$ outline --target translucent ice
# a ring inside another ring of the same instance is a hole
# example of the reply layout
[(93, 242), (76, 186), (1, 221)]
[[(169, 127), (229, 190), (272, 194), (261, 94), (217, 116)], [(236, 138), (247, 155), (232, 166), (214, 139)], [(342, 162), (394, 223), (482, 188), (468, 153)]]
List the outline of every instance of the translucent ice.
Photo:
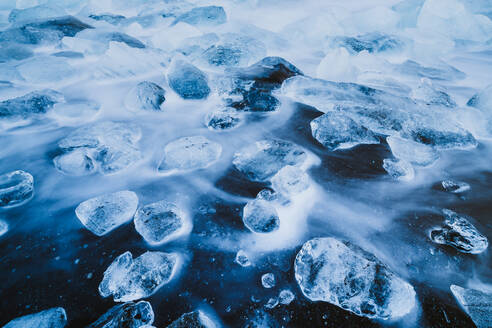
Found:
[(165, 100), (165, 92), (163, 88), (156, 84), (148, 81), (144, 81), (137, 84), (128, 94), (125, 99), (125, 106), (131, 110), (137, 111), (140, 110), (157, 111), (161, 110), (161, 106)]
[(67, 317), (66, 313), (64, 309), (60, 307), (56, 308), (53, 308), (36, 313), (17, 318), (12, 320), (6, 324), (3, 328), (44, 328), (62, 328), (66, 326), (67, 322)]
[(404, 160), (384, 159), (383, 162), (383, 167), (390, 176), (395, 179), (405, 181), (409, 181), (413, 179), (415, 175), (415, 171), (411, 164)]
[(178, 139), (167, 144), (164, 149), (164, 157), (159, 166), (159, 171), (182, 170), (192, 170), (205, 168), (211, 165), (218, 160), (222, 152), (222, 146), (215, 142), (209, 140), (202, 136), (192, 136)]
[(34, 181), (33, 177), (30, 173), (20, 170), (7, 173), (0, 175), (0, 208), (8, 208), (20, 206), (28, 201), (33, 197), (34, 191)]
[(404, 139), (398, 136), (394, 135), (395, 136), (388, 136), (386, 140), (391, 149), (393, 155), (397, 158), (416, 165), (420, 165), (425, 166), (429, 165), (433, 163), (439, 158), (439, 154), (431, 147), (427, 145), (413, 141), (413, 140)]
[(53, 162), (56, 168), (61, 172), (68, 175), (78, 176), (89, 175), (95, 171), (95, 166), (93, 158), (91, 158), (91, 155), (87, 149), (83, 148), (77, 148), (72, 151), (62, 154), (54, 158)]
[(372, 132), (365, 127), (359, 124), (344, 113), (338, 112), (328, 112), (310, 122), (313, 137), (317, 140), (324, 146), (330, 150), (345, 149), (351, 148), (360, 144), (378, 144), (379, 140)]
[(219, 325), (211, 318), (204, 312), (200, 310), (195, 311), (183, 314), (181, 317), (171, 323), (167, 328), (219, 328)]
[(175, 239), (184, 234), (190, 230), (189, 223), (187, 221), (186, 214), (174, 204), (164, 201), (160, 201), (142, 207), (137, 212), (134, 219), (135, 227), (137, 231), (149, 244), (158, 245)]
[(133, 191), (120, 191), (115, 193), (107, 194), (87, 200), (79, 204), (75, 211), (77, 217), (85, 227), (98, 236), (101, 236), (106, 234), (132, 219), (136, 211), (138, 204), (138, 197)]
[(412, 286), (396, 275), (373, 255), (350, 243), (340, 241), (330, 237), (313, 239), (305, 243), (297, 255), (295, 261), (295, 277), (304, 295), (312, 301), (325, 301), (361, 316), (380, 319), (394, 319), (405, 315), (410, 312), (415, 305), (415, 292)]
[(18, 70), (23, 79), (31, 83), (40, 83), (38, 84), (49, 83), (55, 81), (62, 81), (76, 76), (77, 72), (74, 67), (71, 66), (65, 58), (50, 56), (38, 56), (28, 59), (17, 66), (17, 70)]
[(396, 70), (401, 73), (418, 77), (423, 78), (427, 78), (431, 80), (452, 80), (463, 79), (467, 76), (465, 74), (454, 67), (444, 63), (440, 63), (434, 66), (424, 66), (412, 60), (408, 60), (400, 64), (395, 66)]
[(181, 22), (196, 26), (214, 26), (223, 24), (227, 21), (227, 17), (223, 7), (215, 6), (205, 6), (203, 7), (197, 7), (177, 17), (174, 23)]
[(15, 23), (24, 22), (57, 17), (65, 16), (66, 14), (65, 10), (59, 7), (55, 6), (49, 6), (45, 4), (23, 9), (13, 9), (10, 13), (8, 18), (9, 22)]
[(114, 306), (104, 314), (96, 321), (88, 326), (86, 328), (119, 328), (123, 327), (128, 328), (140, 328), (153, 323), (154, 319), (154, 313), (151, 304), (145, 301), (141, 301), (136, 303), (132, 302), (129, 302)]
[(492, 84), (479, 92), (469, 99), (467, 103), (468, 106), (475, 107), (485, 112), (485, 113), (492, 114)]
[(415, 141), (423, 144), (432, 146), (437, 149), (451, 149), (455, 148), (460, 149), (468, 149), (475, 148), (478, 144), (477, 140), (474, 138), (473, 134), (450, 120), (444, 121), (435, 120), (431, 117), (426, 118), (422, 117), (421, 120), (417, 120), (407, 123), (402, 130), (402, 137), (412, 139)]
[(276, 210), (274, 206), (268, 202), (262, 199), (255, 199), (248, 202), (245, 206), (243, 210), (243, 221), (246, 227), (253, 232), (260, 233), (269, 233), (279, 229), (280, 221)]
[(266, 308), (268, 309), (272, 309), (276, 307), (279, 303), (279, 299), (276, 297), (272, 297), (274, 298), (269, 298), (269, 299), (265, 305)]
[(412, 97), (419, 100), (423, 101), (426, 105), (442, 106), (450, 108), (453, 108), (457, 106), (456, 102), (450, 96), (443, 88), (439, 88), (432, 84), (429, 79), (422, 79), (420, 84), (414, 91), (413, 89)]
[(334, 41), (347, 49), (352, 53), (358, 53), (362, 51), (366, 51), (370, 53), (382, 52), (397, 49), (402, 47), (404, 43), (394, 36), (373, 32), (374, 33), (369, 33), (355, 37), (337, 37)]
[(477, 328), (485, 328), (492, 327), (492, 294), (473, 289), (468, 289), (455, 285), (451, 285), (450, 289), (454, 296), (474, 322)]
[(252, 264), (247, 255), (243, 250), (239, 250), (236, 255), (235, 260), (235, 262), (243, 267), (247, 267), (252, 265)]
[(4, 220), (0, 220), (0, 237), (6, 234), (8, 230), (8, 226), (7, 222), (3, 221)]
[(219, 131), (224, 130), (228, 130), (237, 127), (241, 122), (241, 114), (236, 111), (235, 109), (231, 108), (225, 108), (227, 109), (214, 111), (206, 115), (205, 120), (206, 125), (209, 129)]
[(279, 303), (284, 305), (288, 305), (289, 304), (295, 299), (295, 295), (293, 293), (290, 289), (283, 289), (279, 294)]
[(233, 164), (238, 170), (247, 176), (250, 180), (257, 181), (264, 181), (270, 178), (286, 165), (299, 166), (303, 164), (307, 157), (306, 152), (299, 146), (291, 142), (277, 139), (264, 139), (245, 147), (234, 155)]
[(261, 282), (263, 287), (266, 288), (273, 288), (275, 285), (275, 277), (273, 273), (266, 273), (261, 276)]
[(104, 273), (104, 277), (99, 286), (99, 291), (102, 297), (113, 296), (115, 302), (124, 302), (136, 300), (150, 296), (160, 288), (171, 280), (177, 268), (179, 260), (179, 255), (175, 253), (154, 252), (148, 251), (133, 260), (131, 252), (126, 252), (116, 258)]
[(471, 187), (468, 183), (459, 181), (447, 180), (443, 180), (441, 183), (443, 190), (448, 192), (455, 193), (457, 194), (462, 193), (471, 189)]
[(110, 24), (115, 25), (119, 24), (120, 23), (126, 19), (125, 16), (121, 15), (103, 14), (98, 15), (94, 14), (92, 14), (88, 17), (97, 21), (104, 21)]
[(435, 229), (430, 232), (430, 239), (436, 243), (449, 245), (464, 253), (477, 254), (484, 252), (488, 246), (488, 239), (478, 231), (469, 221), (466, 217), (458, 214), (448, 209), (443, 209), (443, 212), (445, 219), (443, 226)]
[(200, 99), (207, 98), (210, 93), (210, 89), (208, 85), (208, 79), (205, 73), (193, 65), (181, 60), (176, 60), (167, 75), (170, 87), (180, 96), (185, 99)]
[(63, 95), (56, 91), (47, 89), (45, 90), (31, 92), (25, 95), (0, 102), (0, 117), (22, 117), (24, 118), (36, 114), (43, 114), (47, 112), (57, 103), (65, 101)]
[(288, 165), (283, 168), (273, 176), (271, 180), (274, 190), (285, 195), (291, 195), (299, 193), (305, 190), (309, 187), (309, 177), (307, 173), (299, 168), (294, 166)]

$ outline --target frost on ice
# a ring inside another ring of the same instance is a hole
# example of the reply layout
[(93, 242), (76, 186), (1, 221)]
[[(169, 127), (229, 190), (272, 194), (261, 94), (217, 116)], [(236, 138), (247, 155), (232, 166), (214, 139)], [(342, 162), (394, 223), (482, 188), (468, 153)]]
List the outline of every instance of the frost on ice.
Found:
[(260, 199), (253, 199), (248, 202), (245, 206), (243, 210), (243, 221), (246, 227), (253, 232), (260, 233), (269, 233), (278, 230), (280, 226), (280, 220), (278, 216), (277, 212), (274, 206), (267, 201)]
[(36, 313), (17, 318), (12, 320), (6, 324), (3, 328), (29, 328), (33, 327), (40, 328), (64, 328), (67, 323), (67, 316), (65, 310), (60, 307), (56, 307), (58, 308), (53, 308)]
[(172, 279), (179, 263), (180, 259), (178, 254), (174, 253), (154, 252), (148, 251), (133, 260), (131, 252), (126, 252), (116, 258), (106, 270), (104, 273), (104, 277), (99, 286), (99, 291), (102, 297), (113, 296), (114, 301), (119, 302), (124, 302), (136, 300), (150, 296)]
[(148, 204), (139, 209), (135, 215), (134, 221), (137, 232), (151, 245), (158, 245), (178, 238), (191, 230), (191, 225), (188, 221), (186, 214), (174, 204), (164, 201)]
[(125, 190), (109, 194), (107, 194), (87, 200), (78, 205), (75, 211), (77, 217), (85, 227), (98, 236), (102, 236), (112, 231), (121, 225), (130, 221), (133, 217), (136, 211), (138, 204), (138, 197), (134, 192)]
[(183, 314), (181, 317), (171, 323), (167, 328), (217, 328), (221, 327), (213, 319), (204, 312), (200, 310), (195, 311)]
[(175, 170), (192, 170), (205, 168), (211, 165), (218, 160), (222, 152), (222, 147), (221, 145), (202, 136), (192, 136), (178, 139), (167, 144), (164, 149), (164, 156), (159, 166), (159, 171), (163, 172)]
[(401, 317), (410, 312), (415, 305), (415, 292), (413, 287), (396, 275), (373, 255), (352, 244), (329, 237), (313, 239), (305, 243), (297, 255), (295, 261), (295, 277), (304, 295), (312, 301), (323, 301), (331, 303), (360, 316), (382, 319), (392, 319)]
[(30, 173), (20, 170), (11, 172), (0, 175), (0, 208), (10, 208), (22, 205), (28, 201), (33, 197), (34, 191), (34, 181), (33, 177)]
[(123, 327), (128, 328), (139, 328), (153, 323), (154, 319), (154, 313), (151, 304), (145, 301), (141, 301), (136, 303), (132, 302), (123, 303), (115, 306), (110, 309), (97, 320), (88, 326), (87, 328), (119, 328)]
[(451, 246), (464, 253), (477, 254), (484, 252), (488, 246), (488, 239), (478, 231), (469, 221), (465, 216), (456, 213), (448, 209), (443, 209), (443, 213), (445, 217), (444, 224), (440, 227), (436, 228), (430, 232), (430, 237), (432, 241), (439, 244), (443, 244)]
[(455, 285), (451, 285), (450, 289), (456, 299), (473, 321), (478, 328), (485, 328), (492, 327), (492, 294), (477, 290), (465, 288)]

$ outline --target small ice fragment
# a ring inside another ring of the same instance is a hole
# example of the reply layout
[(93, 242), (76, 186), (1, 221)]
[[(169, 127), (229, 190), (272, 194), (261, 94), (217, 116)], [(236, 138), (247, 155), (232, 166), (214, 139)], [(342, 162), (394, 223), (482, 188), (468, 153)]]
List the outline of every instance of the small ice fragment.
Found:
[(217, 131), (228, 130), (232, 129), (238, 126), (241, 122), (241, 114), (237, 112), (231, 108), (231, 109), (220, 110), (214, 111), (206, 115), (205, 120), (205, 124), (209, 129)]
[(87, 229), (98, 236), (101, 236), (106, 234), (132, 219), (137, 209), (138, 203), (138, 197), (134, 192), (125, 190), (92, 198), (81, 203), (77, 207), (75, 211), (77, 217)]
[(0, 118), (5, 117), (19, 116), (24, 118), (36, 114), (43, 114), (49, 111), (56, 103), (63, 102), (64, 98), (62, 94), (56, 91), (48, 89), (44, 89), (46, 90), (34, 91), (19, 97), (6, 100), (0, 102)]
[(430, 237), (432, 241), (436, 243), (449, 245), (464, 253), (477, 254), (484, 252), (488, 246), (488, 239), (478, 231), (469, 221), (466, 217), (458, 214), (448, 209), (443, 209), (443, 212), (445, 219), (443, 226), (435, 229), (430, 232)]
[(179, 263), (179, 255), (175, 253), (154, 252), (148, 251), (133, 260), (131, 252), (126, 252), (116, 258), (107, 269), (104, 273), (104, 277), (99, 286), (99, 291), (102, 297), (113, 296), (115, 302), (124, 302), (136, 300), (150, 296), (172, 279)]
[(208, 79), (206, 74), (193, 65), (181, 60), (177, 60), (171, 67), (167, 75), (170, 87), (180, 96), (185, 99), (202, 99), (207, 98), (210, 93), (210, 89), (208, 85)]
[(284, 305), (288, 305), (289, 304), (295, 299), (295, 295), (293, 293), (290, 289), (283, 289), (279, 294), (279, 303)]
[(274, 191), (287, 195), (291, 195), (295, 194), (300, 193), (309, 188), (309, 177), (307, 173), (299, 168), (294, 166), (288, 165), (281, 169), (271, 180)]
[(208, 315), (204, 312), (200, 310), (195, 311), (183, 314), (181, 317), (171, 323), (167, 328), (219, 328), (219, 324), (218, 324)]
[(347, 149), (362, 144), (377, 144), (380, 142), (373, 133), (369, 130), (355, 121), (345, 114), (340, 112), (328, 112), (310, 122), (313, 137), (324, 146), (330, 150)]
[(223, 7), (215, 6), (205, 6), (203, 7), (196, 7), (176, 18), (174, 24), (181, 22), (196, 26), (215, 26), (223, 24), (227, 21), (227, 17)]
[(192, 170), (205, 168), (211, 165), (218, 160), (222, 152), (222, 147), (221, 145), (202, 136), (192, 136), (190, 137), (184, 137), (171, 142), (166, 145), (164, 151), (164, 157), (159, 166), (159, 171), (180, 170)]
[(252, 264), (247, 255), (243, 250), (239, 250), (236, 255), (235, 260), (236, 263), (243, 267), (248, 267), (252, 265)]
[(386, 265), (381, 262), (372, 254), (348, 242), (343, 242), (331, 237), (313, 239), (306, 242), (298, 253), (295, 260), (295, 278), (303, 294), (312, 301), (322, 301), (330, 303), (361, 316), (380, 319), (393, 319), (401, 317), (410, 312), (415, 305), (415, 292), (412, 286), (392, 272)]
[(478, 328), (488, 328), (492, 327), (492, 294), (473, 289), (468, 289), (455, 285), (451, 285), (450, 289), (456, 299), (461, 305), (465, 311), (471, 318), (477, 327)]
[(184, 234), (190, 230), (190, 223), (186, 222), (186, 214), (174, 204), (164, 201), (161, 201), (146, 205), (139, 209), (135, 215), (134, 222), (137, 231), (150, 245), (159, 245), (177, 238)]
[(135, 328), (140, 328), (153, 323), (154, 319), (154, 313), (151, 304), (146, 301), (141, 301), (136, 303), (132, 302), (129, 302), (117, 305), (111, 308), (96, 321), (86, 328), (118, 328), (122, 327)]
[(280, 221), (277, 212), (273, 206), (269, 202), (262, 199), (253, 199), (248, 202), (245, 206), (243, 210), (243, 221), (246, 227), (253, 232), (260, 233), (269, 233), (278, 230), (280, 225)]
[(28, 201), (33, 197), (34, 191), (34, 181), (33, 177), (30, 173), (20, 170), (15, 171), (11, 172), (0, 175), (0, 208), (10, 208), (22, 205)]
[(148, 111), (161, 111), (161, 106), (165, 100), (165, 92), (163, 88), (156, 84), (148, 81), (144, 81), (137, 84), (128, 94), (125, 99), (125, 106), (129, 109), (133, 111), (137, 111), (141, 110)]
[(441, 184), (444, 191), (445, 191), (458, 194), (461, 193), (465, 192), (471, 189), (471, 187), (468, 183), (459, 181), (447, 180), (443, 180)]
[(393, 155), (397, 158), (416, 165), (426, 166), (432, 164), (439, 158), (439, 154), (430, 146), (407, 139), (402, 138), (397, 136), (389, 136), (386, 140), (391, 149)]
[(279, 303), (279, 301), (277, 297), (273, 297), (275, 298), (270, 298), (265, 305), (266, 308), (271, 309), (275, 308)]
[(273, 273), (266, 273), (261, 276), (261, 282), (263, 287), (266, 288), (272, 288), (275, 286), (276, 280), (275, 282), (275, 277)]
[(58, 308), (53, 308), (36, 313), (28, 315), (23, 316), (12, 320), (6, 324), (3, 328), (56, 328), (62, 328), (66, 326), (67, 322), (67, 316), (65, 310), (60, 307), (56, 307)]
[(473, 96), (468, 100), (467, 105), (473, 107), (477, 108), (483, 111), (489, 115), (492, 111), (492, 84), (480, 91)]
[(307, 155), (303, 148), (291, 142), (277, 139), (265, 139), (256, 142), (243, 148), (238, 152), (234, 154), (233, 165), (241, 172), (247, 176), (250, 180), (257, 181), (266, 181), (287, 165), (298, 166), (302, 165), (306, 159)]
[(95, 172), (95, 166), (94, 161), (90, 154), (89, 150), (85, 148), (77, 148), (73, 150), (60, 155), (54, 158), (53, 161), (56, 168), (61, 172), (65, 174), (75, 176), (79, 176), (88, 175)]
[(385, 159), (383, 161), (383, 167), (390, 176), (394, 179), (405, 181), (409, 181), (413, 179), (415, 175), (415, 171), (411, 164), (403, 160)]

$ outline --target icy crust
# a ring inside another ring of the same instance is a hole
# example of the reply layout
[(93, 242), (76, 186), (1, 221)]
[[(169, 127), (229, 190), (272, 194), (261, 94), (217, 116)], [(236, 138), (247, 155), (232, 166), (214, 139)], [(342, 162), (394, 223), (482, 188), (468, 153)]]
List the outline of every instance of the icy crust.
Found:
[(107, 234), (118, 227), (130, 221), (133, 217), (136, 211), (138, 204), (138, 197), (134, 192), (126, 190), (104, 195), (87, 200), (79, 204), (75, 210), (76, 216), (86, 228), (96, 235), (101, 236)]
[(455, 285), (451, 285), (450, 289), (456, 299), (473, 321), (478, 328), (487, 328), (492, 327), (492, 294), (477, 290), (465, 288)]
[(295, 278), (304, 295), (312, 301), (325, 301), (361, 316), (379, 319), (392, 319), (402, 317), (411, 311), (415, 305), (415, 292), (412, 286), (393, 273), (387, 266), (382, 263), (373, 255), (354, 245), (330, 237), (313, 239), (305, 243), (297, 255), (295, 261)]
[(64, 328), (67, 323), (67, 316), (65, 310), (60, 307), (56, 307), (58, 308), (53, 308), (36, 313), (20, 317), (12, 320), (6, 324), (3, 328), (44, 328)]
[(26, 203), (33, 197), (34, 191), (34, 181), (33, 177), (30, 173), (20, 170), (11, 172), (0, 175), (0, 208), (10, 208), (20, 206)]
[(164, 156), (158, 168), (159, 171), (165, 173), (171, 173), (175, 171), (203, 169), (211, 165), (219, 159), (222, 153), (222, 146), (218, 143), (212, 141), (202, 136), (191, 136), (178, 139), (167, 144), (164, 149)]
[(148, 251), (133, 260), (131, 252), (126, 252), (116, 258), (106, 270), (102, 281), (99, 286), (99, 292), (102, 297), (107, 297), (112, 295), (115, 302), (124, 302), (136, 300), (150, 296), (172, 279), (180, 263), (180, 256), (176, 253), (169, 253)]
[(443, 209), (443, 212), (445, 219), (442, 227), (436, 228), (430, 232), (430, 237), (432, 241), (438, 244), (443, 244), (451, 246), (464, 253), (477, 254), (484, 252), (488, 246), (488, 239), (478, 231), (469, 221), (466, 217), (447, 209)]
[(153, 323), (154, 319), (154, 313), (151, 304), (145, 301), (141, 301), (136, 303), (132, 302), (123, 303), (115, 306), (110, 309), (97, 320), (86, 328), (140, 328)]
[(141, 130), (137, 125), (130, 123), (113, 122), (110, 121), (93, 124), (81, 127), (71, 133), (57, 144), (63, 153), (54, 158), (54, 165), (61, 172), (68, 175), (88, 175), (98, 171), (103, 174), (114, 174), (129, 167), (139, 161), (143, 157), (137, 144), (141, 137)]
[(181, 317), (171, 323), (167, 328), (218, 328), (221, 326), (217, 323), (204, 312), (200, 310), (195, 311), (183, 314)]

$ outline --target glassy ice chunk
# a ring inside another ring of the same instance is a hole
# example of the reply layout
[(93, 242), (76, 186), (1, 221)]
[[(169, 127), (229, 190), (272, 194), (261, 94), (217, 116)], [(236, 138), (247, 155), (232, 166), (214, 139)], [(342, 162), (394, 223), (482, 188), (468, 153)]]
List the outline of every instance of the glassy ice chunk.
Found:
[(186, 220), (186, 214), (175, 205), (175, 204), (164, 201), (160, 201), (145, 206), (139, 209), (136, 214), (134, 220), (136, 230), (149, 244), (158, 245), (173, 240), (186, 233), (189, 228), (189, 224)]
[(393, 155), (397, 158), (416, 165), (426, 166), (432, 164), (439, 158), (439, 154), (431, 147), (427, 145), (410, 140), (399, 137), (394, 135), (395, 136), (388, 136), (386, 140), (391, 149)]
[(324, 146), (330, 150), (344, 149), (348, 149), (360, 144), (378, 144), (379, 140), (372, 132), (352, 119), (348, 116), (339, 112), (328, 112), (310, 122), (313, 137)]
[(7, 233), (8, 229), (8, 223), (2, 220), (0, 220), (0, 237)]
[(24, 316), (14, 319), (7, 323), (3, 328), (57, 328), (62, 328), (66, 326), (67, 322), (67, 318), (65, 310), (61, 307), (57, 307), (42, 311), (37, 313)]
[(290, 289), (283, 289), (279, 294), (279, 303), (284, 305), (288, 305), (289, 304), (295, 299), (295, 295), (293, 293)]
[(102, 236), (108, 233), (132, 219), (136, 211), (138, 204), (138, 197), (134, 192), (125, 190), (92, 198), (81, 203), (77, 207), (75, 211), (77, 217), (85, 227), (97, 236)]
[(309, 187), (309, 177), (307, 173), (299, 168), (294, 166), (288, 165), (283, 168), (276, 174), (271, 178), (272, 185), (275, 191), (287, 195), (291, 195), (303, 192), (305, 190)]
[(33, 176), (29, 173), (21, 170), (17, 170), (11, 172), (0, 175), (0, 208), (9, 208), (19, 206), (25, 203), (30, 200), (33, 196), (34, 192), (34, 181)]
[(65, 58), (50, 56), (36, 56), (20, 63), (16, 68), (24, 80), (33, 83), (49, 83), (53, 81), (62, 81), (73, 77), (78, 73), (68, 62)]
[(47, 90), (34, 91), (19, 97), (6, 100), (0, 102), (0, 117), (10, 117), (14, 116), (25, 117), (36, 114), (43, 114), (49, 111), (56, 103), (63, 102), (64, 98), (62, 94), (54, 90), (46, 89)]
[(202, 136), (193, 136), (189, 137), (184, 137), (171, 142), (166, 145), (164, 151), (164, 157), (159, 166), (159, 171), (180, 170), (192, 170), (205, 168), (211, 165), (218, 160), (222, 152), (222, 146), (215, 142), (209, 140)]
[(241, 172), (247, 176), (250, 180), (257, 181), (264, 181), (269, 179), (284, 167), (288, 165), (299, 166), (306, 160), (307, 156), (306, 152), (299, 146), (291, 142), (277, 139), (263, 139), (243, 148), (238, 152), (234, 154), (233, 165)]
[(141, 131), (139, 127), (130, 123), (109, 122), (102, 122), (84, 126), (72, 132), (65, 138), (59, 141), (59, 148), (66, 149), (82, 147), (96, 148), (97, 146), (104, 145), (135, 144), (141, 137)]
[(124, 302), (136, 300), (150, 296), (160, 288), (171, 280), (176, 270), (179, 260), (179, 255), (175, 253), (154, 252), (148, 251), (133, 260), (131, 252), (127, 252), (117, 257), (104, 273), (104, 277), (99, 286), (99, 291), (102, 297), (113, 296), (115, 302)]
[(155, 111), (161, 111), (161, 106), (165, 100), (165, 92), (163, 88), (156, 84), (148, 81), (143, 81), (145, 82), (140, 82), (137, 86), (132, 89), (126, 97), (125, 102), (126, 107), (132, 110), (136, 111), (140, 110)]
[(223, 7), (215, 6), (206, 6), (194, 8), (176, 18), (175, 22), (172, 24), (176, 24), (179, 22), (183, 22), (191, 25), (198, 26), (215, 26), (223, 24), (227, 21), (227, 17), (225, 11)]
[(205, 124), (209, 129), (219, 131), (232, 129), (238, 126), (241, 122), (241, 114), (237, 112), (231, 108), (227, 108), (223, 110), (214, 111), (205, 116)]
[(412, 97), (419, 100), (423, 101), (427, 105), (441, 106), (450, 108), (454, 108), (457, 106), (456, 102), (452, 99), (450, 95), (443, 90), (433, 85), (429, 79), (423, 79), (419, 86), (412, 92)]
[(77, 176), (89, 175), (95, 171), (95, 166), (94, 161), (91, 157), (87, 149), (83, 148), (79, 148), (55, 157), (53, 161), (56, 168), (61, 172), (68, 175)]
[(473, 107), (480, 109), (487, 113), (492, 113), (492, 84), (491, 84), (476, 94), (471, 98), (468, 100), (467, 105)]
[(252, 264), (247, 255), (243, 250), (239, 250), (236, 255), (235, 260), (235, 262), (243, 267), (248, 267), (252, 265)]
[(272, 297), (274, 298), (269, 298), (269, 299), (265, 305), (266, 308), (268, 309), (272, 309), (276, 307), (279, 303), (279, 299), (276, 297)]
[(185, 99), (202, 99), (207, 98), (210, 93), (210, 89), (208, 85), (208, 79), (205, 73), (193, 65), (181, 60), (177, 60), (172, 66), (167, 75), (170, 87), (180, 96)]
[(305, 243), (297, 255), (295, 261), (295, 278), (304, 295), (312, 301), (325, 301), (361, 316), (380, 319), (394, 319), (405, 315), (410, 312), (415, 305), (415, 292), (412, 286), (396, 275), (373, 255), (350, 243), (340, 241), (330, 237), (312, 239)]
[(219, 325), (211, 318), (207, 314), (200, 310), (195, 311), (183, 314), (181, 317), (171, 323), (167, 328), (219, 328)]
[(9, 22), (14, 23), (24, 22), (50, 18), (57, 17), (65, 16), (66, 12), (62, 8), (55, 6), (51, 6), (44, 4), (24, 9), (13, 9), (10, 13), (8, 19)]
[(471, 317), (477, 328), (487, 328), (492, 327), (492, 294), (473, 289), (468, 289), (455, 285), (451, 285), (450, 289), (456, 299), (464, 309), (467, 314)]
[(260, 233), (269, 233), (279, 229), (280, 221), (277, 212), (273, 206), (268, 202), (262, 199), (253, 199), (246, 204), (243, 210), (243, 221), (246, 227), (253, 232)]
[(455, 148), (460, 149), (475, 148), (478, 144), (478, 142), (470, 132), (456, 125), (450, 125), (449, 122), (426, 122), (422, 121), (417, 124), (410, 123), (404, 127), (402, 137), (413, 139), (415, 141), (423, 144), (432, 146), (437, 149), (451, 149)]
[(423, 78), (427, 78), (431, 80), (453, 80), (464, 79), (467, 75), (452, 66), (444, 63), (439, 64), (437, 67), (428, 67), (424, 66), (412, 60), (408, 60), (403, 63), (396, 66), (396, 70), (402, 73), (407, 75), (411, 75)]
[(154, 313), (151, 304), (145, 301), (141, 301), (136, 303), (133, 302), (129, 302), (114, 306), (104, 314), (96, 321), (86, 328), (140, 328), (153, 323), (154, 319)]
[(409, 181), (413, 179), (415, 175), (415, 171), (411, 164), (404, 160), (384, 159), (383, 162), (383, 167), (390, 176), (394, 179), (406, 181)]
[(443, 209), (443, 212), (445, 219), (443, 226), (435, 229), (430, 232), (430, 237), (432, 241), (439, 244), (443, 244), (451, 246), (464, 253), (477, 254), (484, 252), (488, 246), (488, 239), (483, 235), (471, 224), (467, 218), (448, 209)]
[(272, 288), (275, 286), (276, 280), (275, 282), (275, 277), (273, 273), (266, 273), (261, 276), (261, 282), (263, 287), (266, 288)]
[(138, 148), (137, 148), (132, 145), (126, 145), (118, 146), (108, 145), (110, 146), (104, 145), (106, 146), (101, 146), (98, 150), (97, 157), (96, 157), (100, 165), (99, 170), (104, 174), (112, 174), (120, 171), (128, 167), (134, 163), (141, 159), (141, 154)]
[(444, 191), (445, 191), (458, 194), (467, 191), (471, 189), (471, 187), (468, 183), (464, 182), (449, 180), (443, 180), (441, 184)]
[(349, 52), (353, 53), (358, 53), (362, 51), (366, 51), (370, 53), (385, 52), (383, 51), (395, 50), (402, 47), (404, 43), (394, 36), (384, 34), (376, 32), (372, 32), (374, 33), (369, 33), (355, 37), (336, 37), (334, 41), (340, 45), (346, 48)]

